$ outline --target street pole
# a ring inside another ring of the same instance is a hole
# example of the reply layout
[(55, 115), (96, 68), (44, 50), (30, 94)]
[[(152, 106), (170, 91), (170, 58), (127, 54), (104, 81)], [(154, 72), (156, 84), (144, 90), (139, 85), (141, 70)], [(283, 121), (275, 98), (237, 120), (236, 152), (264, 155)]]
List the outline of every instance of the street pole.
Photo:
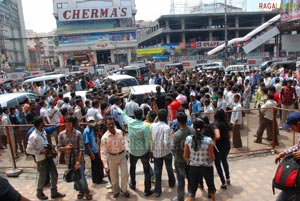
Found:
[(225, 44), (224, 53), (224, 64), (225, 68), (227, 67), (228, 63), (227, 64), (228, 58), (227, 48), (228, 44), (228, 36), (227, 21), (227, 0), (225, 0), (224, 15), (224, 25), (225, 23), (224, 32), (225, 32), (224, 35)]

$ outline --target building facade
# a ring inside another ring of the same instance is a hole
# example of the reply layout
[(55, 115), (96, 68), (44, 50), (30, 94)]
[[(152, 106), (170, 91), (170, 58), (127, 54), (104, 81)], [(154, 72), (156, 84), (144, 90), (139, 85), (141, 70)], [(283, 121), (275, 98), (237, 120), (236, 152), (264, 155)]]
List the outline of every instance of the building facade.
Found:
[(56, 51), (57, 48), (55, 42), (55, 32), (43, 33), (37, 33), (31, 30), (27, 30), (26, 32), (28, 40), (27, 39), (27, 44), (29, 55), (29, 64), (27, 68), (27, 70), (39, 69), (49, 71), (51, 71), (57, 64), (58, 59)]
[(1, 70), (8, 71), (12, 71), (16, 68), (24, 68), (29, 63), (29, 59), (26, 42), (26, 37), (25, 26), (24, 22), (22, 5), (21, 0), (2, 0), (0, 3), (0, 60)]
[(135, 22), (135, 15), (136, 13), (134, 0), (53, 0), (54, 14), (57, 24), (57, 37), (58, 45), (57, 49), (60, 66), (81, 65), (107, 64), (114, 63), (130, 63), (135, 53), (137, 45)]
[[(164, 15), (157, 19), (157, 23), (156, 26), (151, 27), (140, 32), (138, 39), (139, 39), (139, 47), (138, 52), (153, 54), (151, 51), (146, 51), (144, 50), (150, 47), (161, 47), (166, 45), (176, 47), (181, 46), (181, 55), (205, 55), (210, 50), (225, 42), (225, 35), (224, 12), (222, 13), (206, 13), (190, 14), (168, 15)], [(261, 12), (231, 12), (227, 13), (227, 26), (228, 40), (244, 36), (265, 22), (269, 20), (279, 13), (278, 12), (265, 11)], [(269, 42), (260, 47), (257, 51), (264, 52), (274, 52), (274, 40), (270, 40)]]

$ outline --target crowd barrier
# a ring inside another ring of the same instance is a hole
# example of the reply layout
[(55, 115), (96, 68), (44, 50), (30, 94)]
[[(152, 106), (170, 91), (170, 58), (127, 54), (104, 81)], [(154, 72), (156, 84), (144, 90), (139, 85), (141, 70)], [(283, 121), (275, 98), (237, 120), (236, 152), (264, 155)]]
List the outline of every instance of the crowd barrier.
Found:
[[(279, 145), (275, 143), (275, 126), (280, 126), (280, 114), (284, 111), (292, 112), (293, 111), (300, 111), (298, 110), (288, 110), (280, 108), (267, 109), (271, 110), (275, 113), (272, 125), (272, 140), (267, 139), (267, 134), (266, 129), (263, 134), (262, 143), (255, 143), (254, 141), (257, 139), (256, 134), (261, 120), (260, 119), (262, 114), (260, 109), (244, 109), (239, 112), (243, 113), (243, 122), (240, 126), (240, 130), (242, 146), (238, 148), (231, 147), (230, 155), (241, 154), (245, 154), (253, 152), (269, 151), (273, 153), (281, 151), (295, 144), (295, 133), (291, 131), (289, 132), (283, 130), (279, 130), (279, 135), (277, 135)], [(20, 153), (20, 148), (19, 143), (24, 145), (23, 151), (24, 151), (26, 142), (26, 132), (34, 125), (0, 125), (0, 172), (7, 169), (30, 168), (36, 168), (36, 164), (33, 159), (32, 155), (26, 155), (25, 152)], [(17, 151), (18, 157), (15, 157), (13, 146), (14, 146), (13, 140), (14, 140), (11, 136), (13, 131), (14, 138), (16, 138), (15, 142), (17, 145)], [(59, 156), (55, 159), (58, 168), (66, 168), (66, 164), (60, 163)], [(86, 167), (89, 168), (90, 166), (89, 162), (90, 160), (88, 156), (85, 156), (86, 160)], [(56, 142), (53, 136), (51, 138), (52, 143), (56, 146)], [(226, 111), (229, 121), (231, 111)], [(208, 115), (210, 114), (203, 113), (200, 115)], [(87, 126), (83, 124), (82, 127)], [(274, 122), (277, 121), (277, 124)]]

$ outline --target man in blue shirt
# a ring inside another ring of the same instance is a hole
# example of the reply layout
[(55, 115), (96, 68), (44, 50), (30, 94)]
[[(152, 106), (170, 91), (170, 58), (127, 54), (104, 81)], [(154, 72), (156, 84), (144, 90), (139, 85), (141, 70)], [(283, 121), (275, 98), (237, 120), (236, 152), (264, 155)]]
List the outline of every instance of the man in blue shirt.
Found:
[(88, 124), (83, 133), (83, 139), (85, 146), (85, 154), (87, 154), (90, 156), (91, 162), (92, 179), (93, 183), (98, 184), (105, 184), (108, 182), (103, 180), (104, 176), (103, 169), (103, 164), (100, 155), (100, 153), (96, 144), (96, 140), (94, 127), (96, 124), (95, 120), (93, 116), (89, 116), (87, 119)]
[(198, 113), (202, 111), (202, 106), (200, 102), (200, 100), (199, 102), (196, 98), (196, 94), (195, 92), (191, 92), (190, 96), (190, 100), (191, 100), (189, 104), (189, 108), (191, 113), (193, 114)]

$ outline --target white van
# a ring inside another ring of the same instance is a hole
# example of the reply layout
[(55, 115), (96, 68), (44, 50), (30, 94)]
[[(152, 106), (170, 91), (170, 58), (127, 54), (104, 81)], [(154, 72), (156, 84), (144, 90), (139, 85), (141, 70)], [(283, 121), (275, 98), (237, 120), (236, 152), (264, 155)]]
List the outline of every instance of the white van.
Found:
[(248, 65), (230, 65), (225, 68), (225, 73), (228, 74), (240, 72), (242, 73), (246, 72), (250, 72), (250, 69)]
[(126, 93), (130, 92), (130, 88), (131, 86), (135, 86), (139, 85), (139, 84), (136, 78), (132, 76), (126, 75), (120, 75), (114, 74), (110, 76), (108, 76), (103, 80), (108, 80), (109, 82), (113, 81), (115, 82), (122, 87), (122, 93)]
[(45, 87), (50, 80), (53, 84), (56, 80), (57, 85), (58, 84), (66, 81), (66, 75), (64, 74), (53, 74), (55, 75), (51, 75), (41, 76), (25, 80), (22, 84), (22, 86), (30, 84), (31, 86), (34, 83), (36, 83), (38, 87), (39, 85), (40, 87), (41, 83), (45, 83), (44, 84)]

